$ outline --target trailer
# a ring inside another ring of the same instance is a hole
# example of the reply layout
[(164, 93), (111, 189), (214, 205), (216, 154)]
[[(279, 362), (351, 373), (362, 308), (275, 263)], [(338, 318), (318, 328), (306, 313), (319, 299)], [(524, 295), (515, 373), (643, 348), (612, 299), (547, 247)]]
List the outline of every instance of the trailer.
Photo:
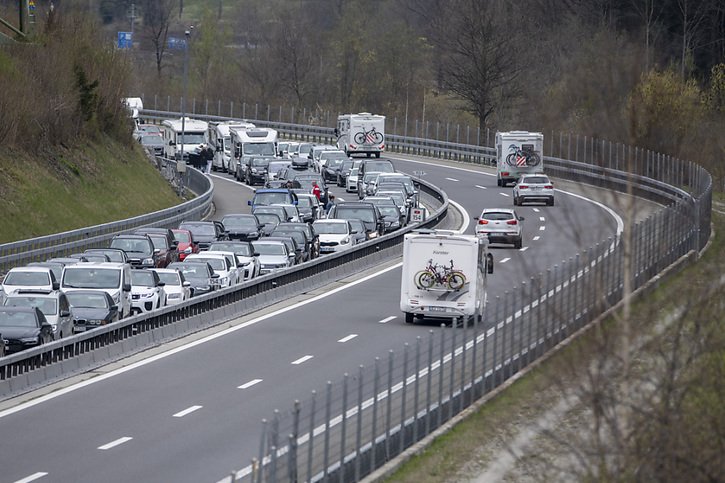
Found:
[(335, 132), (337, 139), (337, 147), (344, 152), (349, 158), (353, 154), (364, 154), (368, 157), (374, 156), (379, 158), (381, 153), (385, 151), (385, 116), (364, 112), (356, 114), (343, 114), (338, 116), (337, 125)]
[(523, 131), (511, 131), (509, 132), (497, 132), (495, 139), (496, 149), (497, 183), (498, 187), (504, 187), (511, 182), (515, 183), (521, 175), (543, 173), (544, 169), (543, 154), (543, 133)]
[(404, 236), (400, 304), (401, 311), (405, 314), (406, 324), (429, 317), (455, 319), (461, 322), (472, 320), (482, 322), (486, 301), (486, 279), (488, 274), (493, 273), (493, 257), (488, 251), (488, 240), (472, 235), (458, 234), (447, 230), (416, 230)]

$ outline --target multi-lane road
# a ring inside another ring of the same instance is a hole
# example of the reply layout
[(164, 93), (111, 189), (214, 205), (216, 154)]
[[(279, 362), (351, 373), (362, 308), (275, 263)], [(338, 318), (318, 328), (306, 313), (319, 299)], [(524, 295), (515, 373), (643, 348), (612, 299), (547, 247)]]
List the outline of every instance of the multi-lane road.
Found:
[[(431, 325), (406, 326), (399, 309), (400, 263), (395, 260), (348, 284), (336, 284), (313, 298), (282, 306), (259, 317), (247, 317), (239, 323), (154, 356), (80, 382), (66, 381), (57, 392), (19, 404), (0, 406), (0, 481), (115, 482), (214, 482), (243, 466), (258, 452), (261, 419), (270, 417), (274, 408), (287, 410), (295, 399), (306, 399), (312, 389), (321, 390), (327, 380), (338, 381), (344, 372), (352, 372), (427, 332)], [(489, 280), (489, 297), (498, 295), (543, 270), (616, 233), (622, 222), (613, 210), (573, 193), (557, 192), (557, 206), (529, 206), (516, 208), (524, 218), (524, 248), (494, 248), (495, 272)], [(512, 206), (511, 188), (496, 188), (495, 178), (484, 170), (391, 156), (398, 170), (406, 172), (425, 171), (425, 179), (442, 188), (464, 213), (465, 231), (472, 234), (474, 219), (483, 207)], [(214, 174), (216, 219), (232, 212), (246, 212), (251, 190), (223, 174)], [(357, 195), (335, 189), (336, 197), (355, 199)]]

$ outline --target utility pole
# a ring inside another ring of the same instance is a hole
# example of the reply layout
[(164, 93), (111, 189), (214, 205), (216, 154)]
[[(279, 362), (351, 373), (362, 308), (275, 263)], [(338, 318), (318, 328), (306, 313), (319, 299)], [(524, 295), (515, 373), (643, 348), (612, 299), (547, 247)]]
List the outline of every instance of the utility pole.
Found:
[(131, 6), (130, 18), (131, 26), (131, 49), (133, 49), (134, 35), (134, 31), (135, 17), (136, 19), (135, 12), (135, 3), (132, 3)]

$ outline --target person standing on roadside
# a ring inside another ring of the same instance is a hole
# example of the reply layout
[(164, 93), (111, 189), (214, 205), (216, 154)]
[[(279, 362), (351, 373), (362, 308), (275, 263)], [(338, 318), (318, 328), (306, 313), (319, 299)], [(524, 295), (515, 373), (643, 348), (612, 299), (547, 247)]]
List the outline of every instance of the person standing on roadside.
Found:
[(333, 194), (329, 194), (327, 203), (325, 206), (325, 211), (328, 215), (335, 203), (335, 197)]
[(318, 200), (319, 201), (321, 197), (321, 190), (319, 186), (315, 180), (313, 183), (312, 192), (312, 194), (315, 195)]
[(210, 175), (212, 167), (212, 163), (214, 156), (214, 152), (210, 145), (206, 143), (202, 151), (202, 157), (205, 162), (206, 160), (206, 173)]

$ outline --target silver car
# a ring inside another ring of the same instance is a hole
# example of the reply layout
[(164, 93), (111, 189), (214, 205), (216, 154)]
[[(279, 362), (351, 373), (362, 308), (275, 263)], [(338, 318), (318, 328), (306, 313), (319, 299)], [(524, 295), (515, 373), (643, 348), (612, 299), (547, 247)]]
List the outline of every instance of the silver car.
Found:
[(290, 253), (286, 245), (280, 241), (267, 241), (263, 238), (259, 240), (252, 241), (254, 252), (259, 254), (258, 257), (260, 262), (261, 274), (265, 274), (291, 267), (294, 263), (296, 253)]
[(487, 236), (490, 243), (496, 243), (513, 244), (516, 249), (522, 248), (522, 222), (524, 218), (519, 216), (514, 209), (496, 208), (492, 208), (483, 210), (480, 216), (475, 219), (479, 221), (474, 228), (477, 236)]
[(527, 201), (543, 201), (550, 206), (554, 206), (554, 191), (553, 184), (546, 175), (540, 174), (532, 174), (528, 175), (522, 175), (517, 182), (513, 189), (513, 205), (520, 206)]
[(58, 290), (20, 289), (6, 296), (3, 306), (28, 307), (37, 307), (45, 316), (48, 322), (52, 325), (53, 339), (56, 340), (73, 335), (74, 331), (74, 320), (71, 307), (65, 294)]

